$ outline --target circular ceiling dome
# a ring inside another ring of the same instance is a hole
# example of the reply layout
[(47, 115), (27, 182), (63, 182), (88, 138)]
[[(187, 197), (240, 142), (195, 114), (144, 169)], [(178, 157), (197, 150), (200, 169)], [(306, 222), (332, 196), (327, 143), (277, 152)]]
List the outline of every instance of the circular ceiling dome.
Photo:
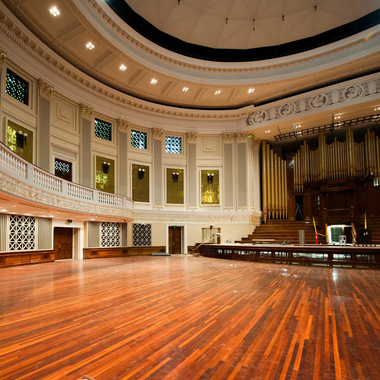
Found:
[(328, 44), (362, 31), (379, 23), (379, 0), (286, 0), (117, 0), (106, 0), (113, 10), (132, 27), (138, 32), (150, 40), (165, 48), (187, 56), (215, 61), (252, 61), (290, 55)]

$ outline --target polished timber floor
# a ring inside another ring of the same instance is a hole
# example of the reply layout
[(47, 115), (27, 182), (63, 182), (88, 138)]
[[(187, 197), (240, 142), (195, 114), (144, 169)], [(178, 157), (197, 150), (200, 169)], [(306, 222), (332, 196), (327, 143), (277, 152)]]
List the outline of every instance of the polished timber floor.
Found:
[(380, 379), (380, 271), (367, 270), (238, 262), (199, 257), (138, 257), (69, 261), (0, 269), (0, 379), (94, 379), (98, 380), (123, 379), (269, 379), (362, 379)]

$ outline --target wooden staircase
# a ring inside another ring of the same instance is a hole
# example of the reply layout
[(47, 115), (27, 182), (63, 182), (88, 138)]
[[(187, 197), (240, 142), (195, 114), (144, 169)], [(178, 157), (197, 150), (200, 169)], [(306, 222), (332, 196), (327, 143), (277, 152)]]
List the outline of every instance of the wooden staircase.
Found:
[(315, 244), (315, 236), (313, 224), (302, 221), (274, 220), (269, 220), (266, 224), (263, 223), (254, 230), (254, 232), (236, 243), (251, 243), (255, 241), (275, 243), (282, 243), (285, 241), (295, 244), (299, 244), (299, 230), (305, 230), (305, 244)]

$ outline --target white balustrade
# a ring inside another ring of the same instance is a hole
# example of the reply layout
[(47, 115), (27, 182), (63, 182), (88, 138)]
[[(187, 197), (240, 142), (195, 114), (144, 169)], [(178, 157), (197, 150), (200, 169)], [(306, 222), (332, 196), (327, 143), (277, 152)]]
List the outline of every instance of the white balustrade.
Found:
[(81, 186), (74, 183), (68, 183), (68, 195), (73, 197), (78, 198), (85, 200), (93, 200), (93, 190)]
[(26, 167), (27, 167), (26, 163), (21, 160), (16, 154), (11, 151), (6, 151), (5, 149), (1, 149), (0, 152), (0, 166), (11, 172), (17, 176), (25, 179), (26, 177)]
[(101, 204), (113, 206), (117, 206), (128, 209), (133, 210), (133, 203), (131, 199), (123, 196), (99, 191), (89, 188), (64, 180), (49, 173), (29, 163), (8, 148), (0, 142), (0, 168), (3, 168), (9, 172), (15, 177), (23, 179), (25, 183), (56, 192), (60, 193), (61, 195), (83, 201), (89, 201), (95, 204)]

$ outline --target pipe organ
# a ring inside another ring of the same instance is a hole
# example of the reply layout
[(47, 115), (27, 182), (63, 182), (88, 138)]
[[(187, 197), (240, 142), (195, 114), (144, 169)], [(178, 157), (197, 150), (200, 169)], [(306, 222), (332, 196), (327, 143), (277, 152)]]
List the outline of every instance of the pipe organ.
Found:
[(352, 177), (364, 177), (371, 176), (378, 177), (380, 174), (380, 147), (379, 136), (376, 136), (375, 132), (368, 129), (362, 142), (355, 142), (353, 132), (350, 127), (347, 129), (345, 142), (341, 142), (335, 137), (333, 142), (327, 146), (325, 133), (323, 131), (319, 137), (319, 147), (312, 152), (305, 140), (303, 144), (294, 156), (294, 193), (302, 193), (304, 184), (324, 180)]
[(264, 140), (261, 147), (262, 159), (262, 206), (264, 222), (268, 219), (287, 219), (287, 190), (286, 167), (286, 160), (284, 160), (280, 157), (271, 149), (269, 144)]
[[(346, 132), (345, 141), (340, 141), (335, 137), (328, 145), (326, 141), (326, 133), (322, 131), (318, 138), (318, 147), (312, 151), (305, 140), (289, 162), (277, 155), (266, 141), (262, 141), (261, 148), (262, 192), (262, 208), (264, 223), (270, 219), (294, 219), (294, 213), (293, 206), (295, 195), (307, 197), (306, 206), (310, 200), (310, 185), (314, 189), (321, 189), (321, 184), (332, 181), (343, 183), (344, 179), (367, 178), (380, 178), (380, 138), (375, 132), (368, 129), (360, 142), (355, 142), (353, 130), (349, 127)], [(304, 188), (307, 183), (308, 189), (306, 196)], [(313, 196), (311, 206), (317, 198)], [(308, 213), (313, 212), (308, 205)]]

